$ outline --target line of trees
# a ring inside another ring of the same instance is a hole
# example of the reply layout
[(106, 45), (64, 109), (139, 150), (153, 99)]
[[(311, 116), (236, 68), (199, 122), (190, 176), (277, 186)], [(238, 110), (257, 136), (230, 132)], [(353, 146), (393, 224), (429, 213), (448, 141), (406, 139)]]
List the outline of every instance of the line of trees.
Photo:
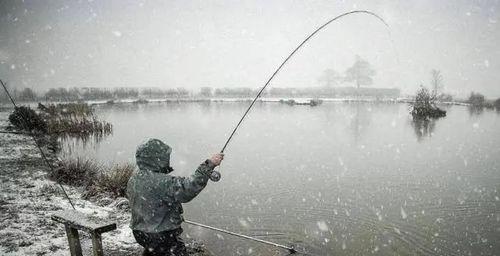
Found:
[[(226, 87), (222, 88), (202, 87), (198, 92), (189, 91), (184, 88), (167, 89), (153, 88), (144, 88), (140, 89), (134, 88), (52, 88), (43, 93), (38, 93), (30, 88), (16, 89), (10, 89), (11, 93), (15, 100), (23, 102), (46, 101), (76, 101), (99, 100), (137, 99), (168, 98), (253, 98), (261, 88), (235, 87)], [(262, 97), (321, 97), (325, 98), (332, 97), (365, 96), (379, 98), (396, 98), (400, 96), (400, 89), (371, 88), (337, 87), (334, 88), (322, 87), (288, 88), (272, 87), (263, 92)], [(0, 101), (6, 102), (9, 98), (0, 96)]]
[[(153, 88), (144, 88), (140, 89), (136, 88), (104, 88), (86, 87), (84, 88), (51, 88), (44, 93), (38, 93), (30, 88), (16, 89), (18, 88), (8, 88), (11, 94), (15, 100), (24, 102), (45, 100), (48, 101), (68, 101), (91, 100), (129, 99), (146, 98), (179, 98), (192, 96), (191, 92), (184, 88), (167, 89)], [(3, 91), (0, 94), (0, 102), (6, 102), (8, 98)]]

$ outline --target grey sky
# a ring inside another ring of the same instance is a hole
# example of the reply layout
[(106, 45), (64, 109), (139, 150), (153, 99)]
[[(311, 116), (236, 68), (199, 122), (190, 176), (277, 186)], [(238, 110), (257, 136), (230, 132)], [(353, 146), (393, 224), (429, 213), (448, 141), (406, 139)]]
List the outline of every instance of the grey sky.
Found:
[(0, 1), (0, 77), (14, 86), (40, 88), (82, 86), (112, 87), (121, 86), (157, 86), (167, 88), (182, 86), (193, 90), (202, 86), (225, 87), (243, 86), (259, 88), (290, 51), (318, 26), (338, 14), (355, 9), (366, 9), (378, 13), (390, 24), (395, 50), (392, 45), (386, 28), (373, 17), (358, 15), (347, 17), (332, 25), (315, 38), (295, 56), (276, 78), (271, 86), (288, 87), (316, 86), (318, 78), (324, 69), (329, 68), (342, 72), (354, 62), (356, 53), (370, 62), (377, 71), (374, 87), (399, 87), (406, 93), (413, 93), (420, 83), (429, 84), (431, 68), (442, 70), (446, 91), (465, 96), (472, 90), (481, 92), (490, 97), (500, 97), (500, 1), (433, 1), (429, 0), (401, 1), (173, 1)]

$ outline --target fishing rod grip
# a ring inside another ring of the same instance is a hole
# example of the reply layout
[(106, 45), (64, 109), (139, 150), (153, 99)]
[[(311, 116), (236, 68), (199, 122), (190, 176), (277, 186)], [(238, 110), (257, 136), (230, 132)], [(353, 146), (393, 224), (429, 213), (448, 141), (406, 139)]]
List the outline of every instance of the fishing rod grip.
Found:
[(220, 172), (214, 170), (214, 171), (211, 172), (209, 177), (211, 181), (216, 182), (218, 182), (221, 178), (221, 176)]
[[(210, 177), (210, 180), (214, 182), (218, 182), (221, 178), (221, 173), (217, 171), (213, 170), (210, 174), (209, 179)], [(225, 145), (224, 148), (219, 152), (222, 154), (224, 153)]]

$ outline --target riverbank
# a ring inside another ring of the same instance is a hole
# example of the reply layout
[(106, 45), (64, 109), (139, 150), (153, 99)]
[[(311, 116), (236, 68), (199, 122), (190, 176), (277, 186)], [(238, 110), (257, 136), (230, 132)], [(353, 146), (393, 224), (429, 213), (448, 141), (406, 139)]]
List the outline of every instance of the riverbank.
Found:
[[(69, 202), (64, 198), (58, 185), (54, 182), (47, 179), (48, 170), (31, 138), (21, 134), (0, 134), (0, 210), (0, 255), (68, 255), (68, 243), (63, 226), (50, 220), (50, 216), (57, 211), (71, 209)], [(130, 214), (123, 200), (114, 200), (105, 197), (91, 202), (80, 198), (84, 189), (80, 187), (64, 186), (78, 211), (117, 223), (117, 229), (103, 235), (103, 244), (106, 255), (121, 255), (130, 256), (141, 255), (142, 250), (136, 243), (128, 226), (130, 219)], [(188, 246), (193, 256), (209, 255), (203, 247), (193, 241), (188, 241)], [(9, 112), (0, 111), (0, 130), (4, 131), (8, 124), (8, 118)], [(91, 244), (89, 238), (83, 235), (82, 244), (85, 251), (89, 251)]]
[[(115, 104), (135, 104), (158, 103), (178, 103), (185, 102), (183, 103), (198, 102), (233, 102), (237, 103), (242, 102), (250, 102), (254, 100), (254, 98), (153, 98), (151, 99), (132, 99), (110, 100), (103, 100), (85, 101), (85, 103), (92, 105), (101, 105), (106, 104), (110, 105)], [(263, 98), (258, 98), (256, 102), (275, 103), (279, 103), (283, 104), (290, 100), (292, 100), (298, 103), (308, 103), (312, 100), (320, 100), (324, 102), (334, 102), (343, 103), (348, 102), (387, 103), (413, 103), (415, 98), (386, 98), (382, 99), (358, 97), (348, 98), (322, 98), (300, 97), (265, 97)], [(451, 101), (449, 102), (440, 102), (440, 104), (449, 105), (456, 105), (467, 106), (470, 104), (457, 101)]]

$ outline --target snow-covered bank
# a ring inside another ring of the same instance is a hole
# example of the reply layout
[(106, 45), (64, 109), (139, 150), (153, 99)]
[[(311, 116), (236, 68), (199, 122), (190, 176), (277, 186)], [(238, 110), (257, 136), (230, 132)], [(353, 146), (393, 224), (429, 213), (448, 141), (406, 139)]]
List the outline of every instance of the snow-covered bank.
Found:
[[(69, 255), (68, 244), (63, 226), (51, 220), (50, 216), (57, 211), (71, 209), (69, 202), (64, 198), (58, 185), (45, 177), (48, 169), (42, 160), (32, 139), (28, 136), (17, 134), (0, 134), (0, 251), (0, 255)], [(105, 197), (92, 202), (80, 199), (83, 188), (64, 186), (78, 211), (112, 221), (117, 223), (117, 230), (103, 234), (103, 245), (106, 255), (141, 255), (142, 250), (136, 243), (128, 226), (130, 215), (123, 198), (115, 200)], [(83, 249), (90, 254), (91, 241), (84, 234), (80, 232)], [(7, 125), (8, 112), (0, 112), (0, 130), (4, 130)], [(191, 241), (188, 244), (192, 252), (200, 250), (201, 246)], [(207, 255), (207, 253), (199, 252), (191, 255)]]

